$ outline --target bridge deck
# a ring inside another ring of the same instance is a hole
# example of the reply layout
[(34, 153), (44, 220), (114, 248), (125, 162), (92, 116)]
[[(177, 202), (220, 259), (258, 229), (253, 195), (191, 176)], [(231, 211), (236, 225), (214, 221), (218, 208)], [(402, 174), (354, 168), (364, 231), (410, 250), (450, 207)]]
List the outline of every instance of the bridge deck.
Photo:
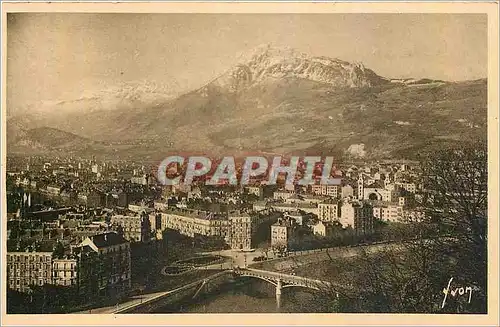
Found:
[(245, 269), (235, 269), (234, 272), (235, 274), (243, 276), (252, 276), (269, 279), (275, 281), (280, 280), (291, 284), (305, 286), (326, 287), (331, 286), (331, 283), (324, 281), (298, 276), (269, 271), (247, 268)]

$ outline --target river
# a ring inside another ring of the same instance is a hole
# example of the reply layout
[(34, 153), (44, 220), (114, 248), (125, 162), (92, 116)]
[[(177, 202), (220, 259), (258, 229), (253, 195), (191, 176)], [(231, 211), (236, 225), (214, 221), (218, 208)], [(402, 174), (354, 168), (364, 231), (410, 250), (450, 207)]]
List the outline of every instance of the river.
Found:
[(282, 290), (282, 304), (280, 310), (277, 309), (275, 295), (275, 290), (274, 286), (264, 281), (254, 279), (248, 280), (243, 279), (233, 283), (228, 283), (223, 286), (216, 292), (201, 296), (195, 300), (185, 301), (175, 306), (168, 306), (157, 309), (152, 313), (274, 313), (278, 312), (287, 313), (323, 312), (318, 304), (318, 299), (316, 295), (307, 289), (297, 288), (287, 288)]

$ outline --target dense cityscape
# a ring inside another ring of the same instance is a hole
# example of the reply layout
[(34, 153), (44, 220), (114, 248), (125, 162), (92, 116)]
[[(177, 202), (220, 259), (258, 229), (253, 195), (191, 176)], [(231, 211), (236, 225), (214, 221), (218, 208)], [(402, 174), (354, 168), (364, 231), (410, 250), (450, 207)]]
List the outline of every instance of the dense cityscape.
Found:
[[(137, 274), (145, 263), (134, 259), (152, 251), (161, 255), (166, 253), (164, 235), (183, 236), (212, 251), (230, 250), (234, 253), (251, 253), (255, 261), (287, 256), (288, 252), (318, 249), (345, 244), (374, 241), (374, 232), (418, 220), (420, 212), (417, 205), (422, 188), (420, 183), (418, 166), (405, 163), (383, 163), (343, 165), (335, 171), (342, 177), (342, 185), (304, 185), (288, 184), (266, 185), (265, 181), (254, 181), (252, 186), (206, 186), (201, 181), (192, 185), (163, 186), (158, 183), (152, 169), (136, 163), (97, 161), (93, 159), (32, 157), (28, 158), (15, 157), (8, 160), (7, 180), (8, 200), (8, 285), (11, 293), (28, 294), (47, 288), (52, 288), (63, 294), (75, 292), (85, 300), (94, 300), (95, 296), (124, 298), (140, 289), (150, 288), (142, 273)], [(252, 262), (243, 262), (244, 267)]]

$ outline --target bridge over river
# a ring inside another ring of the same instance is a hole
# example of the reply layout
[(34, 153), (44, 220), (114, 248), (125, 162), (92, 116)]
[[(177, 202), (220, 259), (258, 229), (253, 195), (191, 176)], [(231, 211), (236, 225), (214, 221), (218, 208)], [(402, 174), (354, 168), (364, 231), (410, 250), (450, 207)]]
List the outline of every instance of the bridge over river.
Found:
[[(278, 309), (281, 304), (281, 292), (283, 288), (296, 287), (301, 287), (316, 290), (325, 290), (330, 293), (335, 291), (335, 286), (327, 282), (284, 273), (280, 271), (291, 271), (295, 267), (312, 264), (323, 261), (329, 260), (333, 257), (349, 257), (358, 255), (361, 250), (365, 250), (371, 253), (386, 249), (398, 249), (398, 242), (379, 242), (381, 243), (354, 247), (322, 249), (293, 253), (285, 258), (279, 258), (251, 264), (250, 269), (246, 263), (251, 259), (245, 258), (245, 254), (232, 254), (238, 257), (221, 264), (212, 265), (214, 269), (226, 269), (207, 277), (172, 290), (135, 296), (126, 302), (110, 307), (99, 308), (85, 311), (80, 313), (115, 313), (150, 312), (158, 307), (182, 301), (190, 298), (195, 298), (202, 292), (208, 291), (223, 283), (227, 283), (235, 278), (244, 277), (260, 279), (272, 284), (276, 289), (276, 302)], [(235, 260), (247, 268), (235, 268)], [(218, 251), (210, 254), (220, 254)]]
[(283, 288), (298, 287), (308, 288), (320, 291), (321, 290), (329, 290), (333, 285), (329, 282), (297, 276), (264, 270), (246, 268), (244, 269), (234, 269), (233, 273), (238, 276), (245, 277), (251, 277), (260, 279), (268, 282), (275, 286), (276, 292), (276, 300), (277, 308), (279, 309), (281, 305), (281, 292)]
[(170, 291), (160, 292), (133, 299), (116, 307), (111, 307), (104, 310), (94, 311), (97, 313), (109, 313), (113, 314), (136, 313), (140, 313), (150, 312), (156, 308), (172, 303), (188, 299), (195, 299), (201, 292), (210, 290), (220, 284), (229, 282), (235, 278), (247, 277), (263, 280), (275, 286), (276, 302), (278, 310), (281, 305), (281, 297), (282, 289), (292, 287), (300, 287), (312, 289), (320, 291), (329, 289), (332, 285), (328, 282), (303, 277), (275, 272), (248, 268), (238, 268), (236, 269), (228, 269)]

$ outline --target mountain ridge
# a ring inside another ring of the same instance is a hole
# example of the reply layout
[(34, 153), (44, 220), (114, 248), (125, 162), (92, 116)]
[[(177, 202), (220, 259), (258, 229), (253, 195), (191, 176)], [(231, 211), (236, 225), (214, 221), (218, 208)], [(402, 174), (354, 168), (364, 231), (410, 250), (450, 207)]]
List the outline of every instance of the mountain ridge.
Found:
[(287, 152), (329, 152), (358, 157), (385, 158), (404, 154), (409, 148), (415, 151), (432, 143), (461, 142), (468, 134), (486, 138), (487, 80), (448, 82), (429, 79), (390, 79), (380, 76), (360, 63), (353, 64), (336, 58), (314, 57), (291, 50), (282, 51), (265, 46), (249, 54), (248, 58), (200, 87), (170, 99), (152, 99), (151, 103), (120, 109), (68, 113), (59, 117), (53, 115), (46, 119), (24, 118), (30, 128), (23, 127), (22, 120), (10, 120), (10, 130), (21, 134), (32, 127), (51, 127), (74, 133), (92, 141), (106, 142), (116, 145), (108, 152), (139, 153), (161, 157), (163, 152), (178, 149), (191, 151), (232, 152), (244, 151)]

